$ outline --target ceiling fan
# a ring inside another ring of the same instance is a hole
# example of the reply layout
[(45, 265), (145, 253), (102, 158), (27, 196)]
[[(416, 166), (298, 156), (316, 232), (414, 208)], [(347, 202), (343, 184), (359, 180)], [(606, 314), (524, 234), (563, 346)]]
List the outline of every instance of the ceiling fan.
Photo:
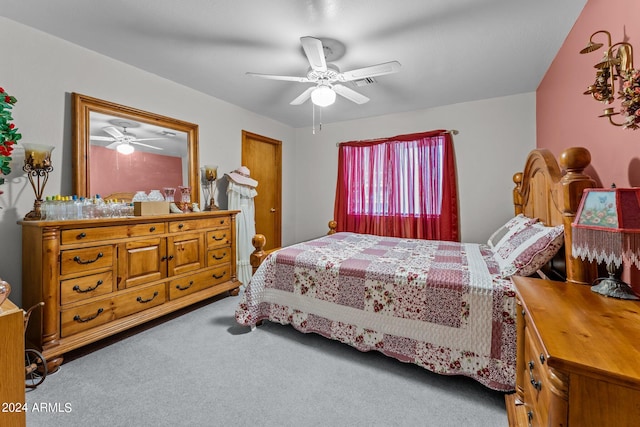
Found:
[(103, 128), (102, 130), (112, 136), (100, 136), (90, 135), (92, 140), (112, 142), (104, 148), (114, 149), (123, 154), (131, 154), (134, 150), (133, 144), (157, 150), (163, 150), (163, 148), (143, 143), (139, 141), (159, 140), (164, 138), (138, 138), (133, 134), (127, 131), (127, 127), (122, 124), (123, 131), (121, 131), (114, 126), (108, 126)]
[(321, 40), (313, 37), (306, 36), (300, 38), (303, 49), (310, 64), (310, 68), (306, 76), (302, 77), (265, 74), (248, 72), (247, 75), (268, 79), (291, 81), (303, 83), (315, 83), (315, 85), (308, 88), (292, 101), (290, 105), (300, 105), (310, 98), (314, 104), (323, 107), (335, 103), (336, 94), (340, 95), (349, 100), (358, 104), (363, 104), (369, 101), (369, 98), (355, 91), (341, 83), (399, 72), (401, 65), (398, 61), (393, 61), (344, 72), (340, 72), (337, 67), (332, 64), (326, 64), (325, 49)]

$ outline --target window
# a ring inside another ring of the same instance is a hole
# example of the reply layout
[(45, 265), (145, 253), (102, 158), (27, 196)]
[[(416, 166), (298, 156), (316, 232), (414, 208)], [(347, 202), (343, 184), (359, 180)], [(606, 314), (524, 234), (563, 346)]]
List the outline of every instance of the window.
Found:
[(339, 166), (335, 213), (339, 231), (346, 231), (402, 237), (429, 238), (443, 240), (458, 240), (457, 201), (452, 144), (450, 133), (438, 131), (420, 134), (405, 135), (383, 140), (342, 143), (339, 150)]

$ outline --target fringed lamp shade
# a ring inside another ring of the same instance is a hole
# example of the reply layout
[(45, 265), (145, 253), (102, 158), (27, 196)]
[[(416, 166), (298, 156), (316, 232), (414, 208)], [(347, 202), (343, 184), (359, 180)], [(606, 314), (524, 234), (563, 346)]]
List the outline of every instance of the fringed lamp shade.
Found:
[(614, 266), (620, 268), (624, 257), (640, 269), (640, 188), (623, 189), (619, 188), (610, 189), (585, 189), (575, 221), (572, 225), (572, 249), (574, 256), (591, 261), (605, 262), (612, 280), (619, 282), (611, 277), (615, 270)]

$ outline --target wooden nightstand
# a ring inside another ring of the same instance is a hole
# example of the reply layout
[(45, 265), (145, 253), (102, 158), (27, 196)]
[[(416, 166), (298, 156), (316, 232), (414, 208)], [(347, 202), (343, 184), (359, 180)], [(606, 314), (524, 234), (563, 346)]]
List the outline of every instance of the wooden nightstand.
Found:
[(575, 426), (637, 426), (640, 421), (640, 302), (603, 297), (591, 291), (589, 286), (520, 277), (513, 277), (518, 299), (517, 336), (517, 362), (516, 393), (506, 396), (507, 409), (510, 426), (528, 425)]
[(10, 427), (26, 426), (26, 414), (24, 410), (25, 398), (25, 365), (24, 356), (25, 352), (24, 341), (24, 312), (10, 301), (6, 300), (1, 306), (0, 321), (0, 425)]

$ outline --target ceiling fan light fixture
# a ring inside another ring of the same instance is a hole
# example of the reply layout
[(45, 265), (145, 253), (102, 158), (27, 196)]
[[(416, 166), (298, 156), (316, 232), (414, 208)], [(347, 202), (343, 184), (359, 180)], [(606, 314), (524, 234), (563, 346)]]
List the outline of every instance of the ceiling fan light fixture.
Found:
[(325, 107), (331, 105), (335, 102), (336, 97), (336, 93), (329, 86), (323, 85), (319, 85), (311, 94), (311, 99), (314, 104), (321, 107)]
[(133, 146), (127, 143), (122, 143), (117, 146), (116, 150), (120, 153), (126, 155), (132, 154), (135, 150)]

